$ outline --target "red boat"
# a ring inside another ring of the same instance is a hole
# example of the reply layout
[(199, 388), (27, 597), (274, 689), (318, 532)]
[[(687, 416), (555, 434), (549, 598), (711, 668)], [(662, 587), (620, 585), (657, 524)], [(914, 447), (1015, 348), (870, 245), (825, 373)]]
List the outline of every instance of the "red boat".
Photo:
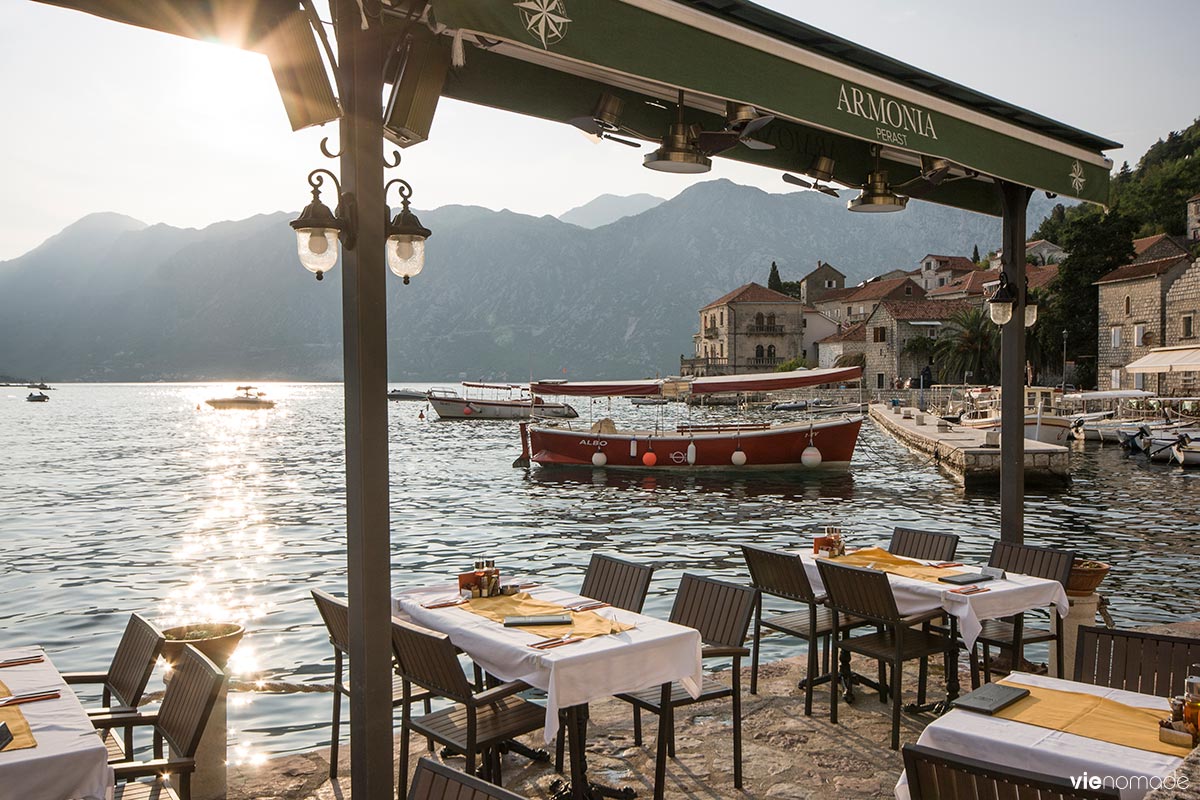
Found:
[[(517, 464), (648, 469), (749, 468), (791, 469), (806, 468), (846, 469), (851, 460), (863, 419), (862, 415), (786, 423), (724, 423), (679, 425), (675, 431), (651, 430), (620, 430), (606, 417), (585, 430), (561, 424), (521, 423), (522, 455)], [(691, 383), (692, 394), (769, 391), (859, 380), (862, 368), (801, 370), (783, 373), (698, 378)], [(662, 381), (576, 383), (544, 382), (530, 386), (535, 393), (581, 396), (653, 396), (661, 394)]]

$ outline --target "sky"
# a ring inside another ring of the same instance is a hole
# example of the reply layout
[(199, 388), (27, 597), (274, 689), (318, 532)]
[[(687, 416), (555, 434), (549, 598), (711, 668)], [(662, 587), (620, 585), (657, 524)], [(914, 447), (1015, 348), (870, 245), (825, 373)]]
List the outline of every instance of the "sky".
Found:
[[(307, 171), (331, 164), (317, 150), (322, 136), (336, 137), (336, 124), (292, 133), (264, 57), (229, 47), (151, 32), (27, 0), (0, 0), (0, 99), (0, 140), (5, 184), (0, 191), (0, 262), (19, 256), (89, 212), (116, 211), (150, 223), (192, 227), (282, 210), (296, 211), (307, 202)], [(933, 73), (1126, 145), (1108, 154), (1116, 163), (1135, 162), (1153, 142), (1200, 117), (1200, 92), (1195, 81), (1195, 35), (1200, 26), (1200, 2), (1185, 0), (1009, 0), (1003, 3), (954, 0), (857, 0), (853, 3), (763, 0), (764, 5)], [(442, 99), (429, 141), (407, 149), (395, 174), (412, 182), (416, 209), (463, 203), (536, 215), (560, 214), (603, 193), (673, 196), (695, 182), (722, 177), (775, 192), (792, 191), (773, 171), (714, 158), (714, 170), (698, 178), (644, 170), (638, 153), (611, 143), (593, 144), (572, 127)]]

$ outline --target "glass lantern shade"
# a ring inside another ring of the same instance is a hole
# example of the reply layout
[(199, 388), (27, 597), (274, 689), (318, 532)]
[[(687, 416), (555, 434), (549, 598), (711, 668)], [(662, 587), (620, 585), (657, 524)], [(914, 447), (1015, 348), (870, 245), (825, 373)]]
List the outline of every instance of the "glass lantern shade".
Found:
[(1002, 302), (992, 301), (989, 305), (989, 312), (991, 320), (996, 324), (1002, 326), (1006, 324), (1012, 319), (1013, 311), (1013, 304), (1010, 302)]
[(424, 267), (426, 237), (412, 234), (394, 234), (388, 237), (386, 249), (386, 258), (389, 269), (396, 275), (404, 280), (405, 284), (409, 283), (410, 278), (419, 274)]
[(1024, 326), (1028, 328), (1033, 326), (1036, 322), (1038, 317), (1038, 306), (1035, 304), (1026, 304), (1024, 311)]
[(296, 228), (298, 254), (300, 262), (305, 269), (316, 274), (318, 280), (322, 279), (324, 273), (332, 269), (336, 264), (339, 252), (339, 231), (333, 228)]

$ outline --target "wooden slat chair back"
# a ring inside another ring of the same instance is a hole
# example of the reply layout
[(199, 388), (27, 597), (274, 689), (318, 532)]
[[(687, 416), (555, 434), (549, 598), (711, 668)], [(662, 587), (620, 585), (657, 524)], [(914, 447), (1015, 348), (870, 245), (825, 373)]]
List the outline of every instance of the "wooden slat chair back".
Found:
[(473, 700), (473, 691), (457, 658), (457, 651), (447, 635), (392, 619), (392, 648), (402, 677), (414, 684), (437, 694), (465, 704)]
[(1182, 693), (1190, 664), (1200, 663), (1200, 639), (1132, 631), (1112, 630), (1101, 627), (1080, 627), (1078, 635), (1074, 679), (1079, 682), (1163, 697), (1175, 696)]
[(343, 601), (321, 590), (313, 589), (311, 594), (329, 634), (330, 641), (336, 650), (344, 654), (349, 652), (349, 630), (348, 605)]
[(1008, 572), (1057, 581), (1065, 587), (1075, 558), (1074, 552), (1053, 548), (1025, 545), (995, 541), (989, 559), (989, 566), (998, 567)]
[(171, 678), (167, 686), (158, 714), (156, 734), (161, 733), (169, 745), (173, 756), (193, 758), (223, 683), (225, 674), (195, 647), (188, 645), (172, 666)]
[(690, 574), (683, 574), (669, 619), (673, 623), (699, 630), (704, 645), (711, 647), (732, 648), (741, 648), (745, 641), (754, 610), (756, 592), (752, 588)]
[(906, 745), (903, 749), (905, 772), (911, 800), (961, 800), (965, 798), (1008, 798), (1024, 800), (1112, 800), (1120, 797), (1119, 791), (1112, 788), (1097, 789), (1075, 788), (1069, 779), (998, 766), (987, 762), (946, 753), (919, 745)]
[(608, 603), (614, 607), (638, 613), (642, 611), (654, 570), (652, 566), (639, 564), (600, 554), (592, 554), (579, 594), (585, 597)]
[(835, 563), (822, 559), (817, 563), (827, 595), (827, 603), (837, 612), (887, 624), (897, 624), (901, 619), (889, 581), (886, 573), (868, 568)]
[(458, 771), (431, 759), (422, 757), (413, 775), (413, 783), (407, 800), (525, 800), (521, 796), (495, 785)]
[(900, 527), (895, 527), (888, 549), (893, 555), (917, 559), (924, 559), (940, 561), (950, 561), (954, 558), (959, 540), (956, 534), (945, 533)]
[(166, 639), (157, 627), (138, 614), (132, 614), (110, 664), (104, 686), (104, 706), (110, 706), (115, 699), (117, 706), (138, 707)]
[(742, 551), (750, 573), (753, 587), (764, 593), (789, 600), (809, 604), (818, 602), (817, 597), (807, 576), (802, 558), (797, 555), (746, 544), (742, 544)]

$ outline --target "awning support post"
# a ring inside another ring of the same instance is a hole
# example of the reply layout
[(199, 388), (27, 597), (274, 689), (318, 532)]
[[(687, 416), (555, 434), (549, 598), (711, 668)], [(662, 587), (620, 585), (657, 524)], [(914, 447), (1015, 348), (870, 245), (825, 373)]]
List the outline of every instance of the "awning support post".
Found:
[(343, 111), (340, 127), (342, 188), (357, 199), (357, 241), (354, 248), (342, 250), (347, 537), (347, 582), (349, 609), (350, 669), (351, 790), (355, 800), (391, 800), (394, 790), (392, 687), (390, 640), (390, 546), (387, 405), (385, 222), (382, 135), (383, 47), (381, 22), (375, 18), (364, 31), (362, 11), (356, 0), (334, 0), (333, 8), (339, 55), (337, 82)]
[(1023, 544), (1024, 524), (1023, 515), (1024, 493), (1024, 415), (1025, 355), (1026, 215), (1030, 188), (1002, 181), (999, 185), (1003, 208), (1002, 269), (1016, 298), (1011, 320), (1001, 328), (1001, 452), (1000, 491), (1001, 541)]

